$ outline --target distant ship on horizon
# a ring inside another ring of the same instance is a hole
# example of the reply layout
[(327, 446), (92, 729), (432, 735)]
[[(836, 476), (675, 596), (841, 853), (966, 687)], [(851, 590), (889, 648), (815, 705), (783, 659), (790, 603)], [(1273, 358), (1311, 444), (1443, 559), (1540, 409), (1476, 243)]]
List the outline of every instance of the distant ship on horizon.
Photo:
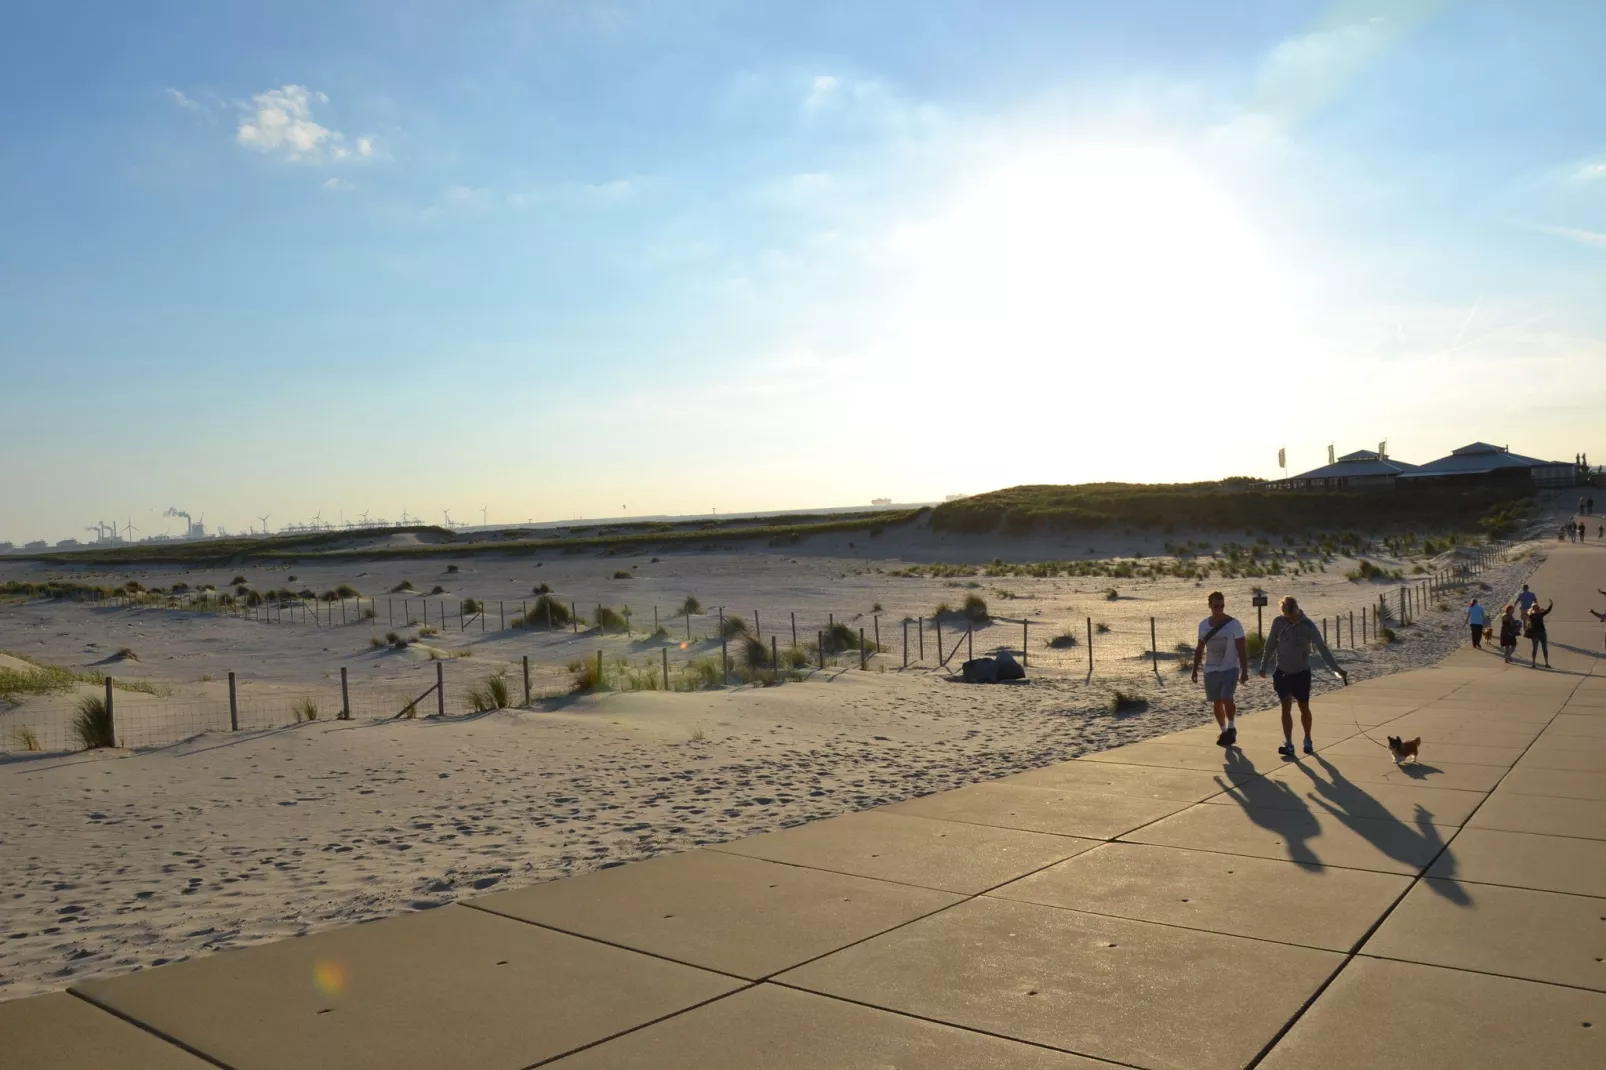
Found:
[(872, 499), (871, 504), (877, 507), (884, 507), (892, 505), (892, 499), (884, 497)]

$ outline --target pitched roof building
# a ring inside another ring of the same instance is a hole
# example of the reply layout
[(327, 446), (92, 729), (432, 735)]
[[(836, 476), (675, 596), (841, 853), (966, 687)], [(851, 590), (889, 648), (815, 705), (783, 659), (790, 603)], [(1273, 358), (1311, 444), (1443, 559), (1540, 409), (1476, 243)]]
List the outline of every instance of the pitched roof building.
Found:
[(1513, 476), (1525, 471), (1535, 485), (1543, 487), (1571, 486), (1577, 481), (1577, 465), (1570, 462), (1546, 461), (1513, 453), (1505, 446), (1496, 446), (1482, 442), (1475, 442), (1453, 450), (1448, 456), (1428, 462), (1407, 473), (1402, 473), (1401, 478), (1418, 479), (1473, 477)]
[(1307, 490), (1325, 490), (1374, 488), (1392, 486), (1396, 478), (1415, 470), (1416, 466), (1370, 450), (1359, 450), (1338, 458), (1334, 463), (1278, 481), (1275, 485), (1282, 489)]

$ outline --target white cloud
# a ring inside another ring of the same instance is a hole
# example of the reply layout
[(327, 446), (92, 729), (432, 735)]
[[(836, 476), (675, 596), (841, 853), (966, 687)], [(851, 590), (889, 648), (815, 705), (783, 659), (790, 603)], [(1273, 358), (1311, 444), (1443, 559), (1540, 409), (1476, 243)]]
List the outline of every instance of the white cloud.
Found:
[(1530, 228), (1536, 231), (1579, 243), (1597, 247), (1606, 248), (1606, 233), (1591, 231), (1586, 229), (1544, 224), (1533, 224)]
[(619, 179), (603, 183), (585, 185), (582, 189), (588, 198), (601, 201), (621, 201), (629, 199), (635, 195), (636, 189), (635, 184), (629, 179)]
[(366, 135), (355, 138), (354, 147), (348, 146), (342, 133), (318, 122), (313, 115), (312, 103), (327, 104), (329, 99), (325, 93), (310, 91), (307, 87), (293, 84), (256, 94), (249, 104), (241, 105), (243, 112), (236, 131), (236, 142), (257, 151), (278, 155), (291, 162), (315, 162), (375, 157), (377, 151), (373, 137)]
[(1569, 176), (1572, 181), (1583, 182), (1606, 181), (1606, 161), (1596, 160), (1580, 164)]
[(322, 185), (324, 189), (334, 191), (348, 191), (355, 188), (355, 184), (349, 181), (336, 177), (332, 177), (325, 180)]
[(176, 105), (185, 110), (194, 113), (202, 113), (206, 110), (201, 103), (188, 97), (181, 91), (175, 88), (169, 87), (166, 92)]

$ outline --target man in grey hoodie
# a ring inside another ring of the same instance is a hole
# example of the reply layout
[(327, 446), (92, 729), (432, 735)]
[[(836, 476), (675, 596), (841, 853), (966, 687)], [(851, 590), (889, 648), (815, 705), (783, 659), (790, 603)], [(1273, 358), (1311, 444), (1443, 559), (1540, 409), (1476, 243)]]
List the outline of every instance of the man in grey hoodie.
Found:
[(1331, 670), (1347, 683), (1347, 674), (1338, 665), (1315, 623), (1306, 617), (1293, 596), (1286, 596), (1280, 602), (1281, 613), (1273, 622), (1266, 639), (1260, 671), (1261, 678), (1266, 677), (1268, 665), (1274, 665), (1273, 686), (1282, 706), (1282, 726), (1286, 740), (1277, 753), (1292, 760), (1297, 756), (1292, 742), (1292, 704), (1298, 703), (1304, 735), (1303, 749), (1306, 754), (1315, 753), (1311, 737), (1312, 716), (1309, 704), (1311, 685), (1310, 650), (1313, 645)]

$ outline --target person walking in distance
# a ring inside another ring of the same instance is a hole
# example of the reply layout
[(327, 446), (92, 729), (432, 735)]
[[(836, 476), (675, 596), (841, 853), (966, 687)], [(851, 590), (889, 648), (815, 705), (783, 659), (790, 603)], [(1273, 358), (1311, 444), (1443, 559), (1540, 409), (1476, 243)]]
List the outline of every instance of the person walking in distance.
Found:
[(1466, 617), (1466, 624), (1470, 625), (1472, 645), (1476, 649), (1481, 649), (1482, 638), (1486, 620), (1484, 608), (1475, 597), (1468, 606)]
[(1216, 745), (1230, 748), (1236, 744), (1235, 707), (1234, 697), (1237, 684), (1247, 682), (1249, 670), (1245, 630), (1241, 622), (1224, 612), (1224, 595), (1217, 590), (1207, 597), (1210, 615), (1199, 623), (1199, 636), (1192, 667), (1192, 681), (1198, 683), (1202, 659), (1206, 699), (1213, 704), (1213, 712), (1221, 730)]
[(1508, 604), (1504, 608), (1502, 616), (1499, 622), (1499, 640), (1505, 663), (1509, 664), (1512, 659), (1518, 638), (1522, 630), (1521, 624), (1515, 615), (1513, 605)]
[(1544, 618), (1553, 610), (1554, 604), (1552, 599), (1542, 611), (1535, 605), (1527, 612), (1525, 634), (1531, 641), (1531, 667), (1535, 667), (1538, 655), (1542, 647), (1547, 668), (1551, 667), (1548, 658), (1548, 642), (1546, 626)]
[(1312, 714), (1309, 706), (1311, 687), (1310, 649), (1314, 646), (1330, 669), (1347, 684), (1347, 673), (1339, 667), (1316, 625), (1302, 612), (1294, 596), (1285, 596), (1280, 603), (1281, 613), (1273, 622), (1267, 636), (1259, 676), (1266, 677), (1268, 666), (1275, 665), (1272, 681), (1282, 708), (1282, 726), (1286, 742), (1277, 751), (1285, 758), (1294, 759), (1296, 754), (1292, 741), (1291, 707), (1298, 702), (1304, 734), (1303, 749), (1306, 754), (1314, 754), (1312, 738)]

